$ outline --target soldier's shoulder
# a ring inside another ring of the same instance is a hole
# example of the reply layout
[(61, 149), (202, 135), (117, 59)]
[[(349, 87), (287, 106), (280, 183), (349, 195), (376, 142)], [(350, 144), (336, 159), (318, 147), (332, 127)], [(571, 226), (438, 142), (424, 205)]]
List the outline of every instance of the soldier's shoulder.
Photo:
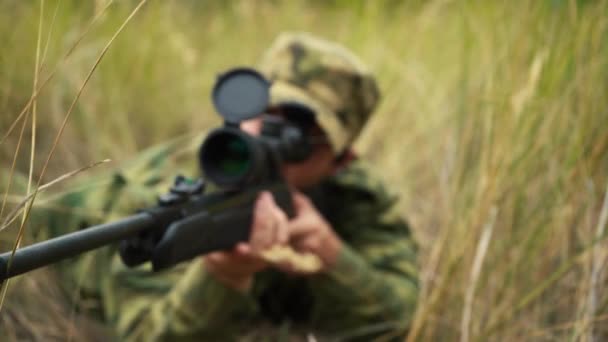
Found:
[(156, 200), (155, 196), (167, 190), (177, 174), (183, 174), (190, 177), (196, 175), (196, 147), (194, 143), (201, 141), (200, 135), (191, 135), (177, 138), (148, 148), (110, 168), (97, 173), (81, 177), (70, 183), (68, 188), (57, 196), (53, 196), (55, 203), (74, 214), (76, 208), (82, 208), (87, 217), (95, 217), (100, 220), (106, 220), (113, 215), (123, 215), (137, 209), (154, 204)]
[(375, 168), (367, 162), (358, 160), (352, 163), (335, 175), (326, 183), (324, 208), (323, 212), (341, 237), (348, 241), (353, 241), (372, 234), (382, 233), (397, 236), (409, 236), (410, 232), (409, 226), (400, 209), (398, 193), (391, 189)]
[(78, 177), (73, 181), (68, 183), (69, 188), (65, 192), (77, 197), (78, 189), (84, 189), (86, 193), (91, 189), (95, 188), (100, 191), (106, 191), (106, 186), (117, 187), (139, 185), (149, 187), (159, 183), (163, 178), (181, 173), (192, 178), (197, 175), (196, 150), (202, 141), (202, 134), (188, 134), (150, 146), (127, 158), (113, 162), (110, 166)]
[(368, 162), (361, 160), (355, 160), (328, 180), (325, 189), (325, 213), (332, 222), (336, 224), (343, 222), (361, 221), (372, 222), (400, 222), (402, 218), (398, 210), (399, 198), (398, 194), (389, 188), (385, 181), (374, 167)]
[(397, 195), (390, 191), (378, 171), (374, 169), (370, 163), (362, 160), (355, 160), (338, 172), (328, 180), (328, 186), (332, 187), (343, 194), (348, 194), (361, 199), (381, 203), (391, 203), (397, 200)]

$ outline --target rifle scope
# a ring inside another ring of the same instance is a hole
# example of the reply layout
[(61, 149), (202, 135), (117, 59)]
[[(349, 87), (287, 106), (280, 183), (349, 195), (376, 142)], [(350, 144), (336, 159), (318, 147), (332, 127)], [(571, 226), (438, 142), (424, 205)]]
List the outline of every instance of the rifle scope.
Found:
[[(286, 116), (279, 116), (264, 114), (268, 109), (270, 83), (254, 70), (245, 68), (238, 68), (220, 76), (213, 90), (213, 100), (217, 111), (225, 120), (225, 125), (211, 132), (205, 139), (199, 151), (199, 164), (207, 180), (225, 189), (240, 189), (257, 184), (280, 179), (281, 163), (286, 162), (298, 162), (307, 159), (312, 150), (307, 134), (309, 124), (304, 120), (291, 120)], [(262, 129), (258, 136), (250, 135), (239, 128), (241, 122), (256, 118), (262, 121)], [(300, 118), (314, 115), (307, 107), (296, 103), (285, 104), (285, 108), (298, 113)]]
[(280, 179), (281, 163), (286, 162), (298, 162), (307, 159), (311, 151), (310, 143), (307, 139), (305, 129), (280, 117), (265, 115), (262, 119), (262, 130), (260, 136), (253, 136), (235, 127), (222, 127), (210, 133), (206, 138), (199, 151), (199, 158), (200, 166), (207, 179), (223, 188), (232, 189), (237, 189), (267, 181)]

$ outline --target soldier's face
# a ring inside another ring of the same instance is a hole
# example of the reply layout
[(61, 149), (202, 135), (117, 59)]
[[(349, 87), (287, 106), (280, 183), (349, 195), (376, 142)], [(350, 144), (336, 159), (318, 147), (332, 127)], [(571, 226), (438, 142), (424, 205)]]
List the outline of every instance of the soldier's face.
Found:
[[(288, 163), (284, 164), (282, 169), (285, 179), (289, 185), (301, 189), (316, 185), (325, 178), (333, 174), (336, 168), (335, 159), (332, 149), (328, 144), (314, 145), (313, 152), (309, 158), (301, 162), (295, 163)], [(257, 137), (260, 133), (262, 128), (262, 118), (257, 118), (241, 122), (241, 130)]]

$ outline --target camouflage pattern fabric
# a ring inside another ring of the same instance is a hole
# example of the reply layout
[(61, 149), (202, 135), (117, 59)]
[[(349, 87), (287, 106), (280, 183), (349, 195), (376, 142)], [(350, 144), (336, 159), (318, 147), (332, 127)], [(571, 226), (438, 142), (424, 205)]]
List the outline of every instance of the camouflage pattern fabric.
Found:
[(271, 93), (271, 104), (276, 105), (293, 102), (306, 105), (316, 112), (316, 119), (329, 137), (335, 152), (339, 153), (352, 144), (361, 131), (379, 101), (380, 94), (374, 77), (357, 57), (341, 45), (321, 39), (306, 33), (283, 33), (274, 42), (258, 65), (259, 70), (272, 82)]
[[(151, 273), (148, 265), (133, 269), (124, 267), (115, 252), (115, 246), (107, 247), (59, 265), (68, 290), (79, 288), (87, 310), (91, 310), (114, 327), (121, 341), (168, 341), (291, 340), (295, 336), (314, 336), (319, 340), (367, 340), (378, 335), (390, 340), (402, 338), (415, 309), (418, 290), (415, 246), (408, 227), (395, 211), (395, 201), (361, 163), (355, 162), (326, 181), (321, 188), (325, 194), (324, 213), (344, 242), (344, 247), (334, 268), (329, 273), (305, 277), (294, 277), (272, 270), (258, 273), (251, 293), (242, 294), (224, 286), (205, 272), (201, 257), (159, 273)], [(52, 236), (132, 214), (136, 209), (156, 204), (156, 196), (167, 191), (176, 173), (194, 176), (198, 174), (194, 156), (202, 137), (180, 139), (149, 150), (115, 172), (82, 180), (68, 192), (49, 200), (50, 196), (41, 194), (39, 205), (31, 217), (30, 228), (37, 231), (48, 231)]]

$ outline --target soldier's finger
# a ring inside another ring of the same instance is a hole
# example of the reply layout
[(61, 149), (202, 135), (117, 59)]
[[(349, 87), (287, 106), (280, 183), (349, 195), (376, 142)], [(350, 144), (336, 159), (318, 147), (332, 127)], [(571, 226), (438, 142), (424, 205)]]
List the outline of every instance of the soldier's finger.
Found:
[(298, 215), (313, 206), (312, 202), (310, 200), (307, 196), (300, 192), (296, 191), (295, 191), (293, 192), (292, 193), (292, 200), (294, 205), (294, 209), (296, 213), (296, 216), (300, 216)]
[(253, 251), (259, 251), (270, 245), (272, 242), (272, 233), (274, 222), (272, 203), (272, 198), (269, 192), (262, 192), (257, 199), (254, 209), (252, 228), (251, 227), (250, 244)]
[(288, 226), (289, 232), (289, 236), (290, 240), (296, 238), (314, 233), (319, 228), (317, 227), (320, 223), (313, 216), (309, 215), (303, 215), (289, 222)]
[(273, 244), (285, 244), (289, 241), (289, 236), (288, 219), (285, 213), (277, 206), (273, 210), (275, 222), (274, 239)]
[(236, 245), (234, 249), (235, 252), (243, 256), (248, 256), (252, 255), (252, 253), (251, 246), (247, 243), (245, 243), (241, 242)]
[(315, 234), (303, 236), (295, 238), (290, 241), (291, 246), (298, 252), (314, 252), (319, 250), (321, 244), (321, 240), (319, 236)]

